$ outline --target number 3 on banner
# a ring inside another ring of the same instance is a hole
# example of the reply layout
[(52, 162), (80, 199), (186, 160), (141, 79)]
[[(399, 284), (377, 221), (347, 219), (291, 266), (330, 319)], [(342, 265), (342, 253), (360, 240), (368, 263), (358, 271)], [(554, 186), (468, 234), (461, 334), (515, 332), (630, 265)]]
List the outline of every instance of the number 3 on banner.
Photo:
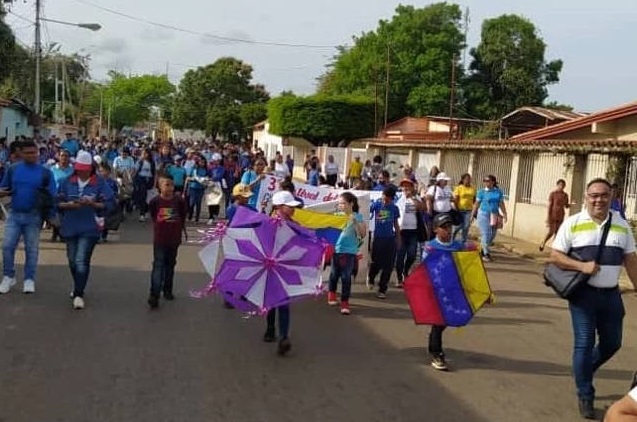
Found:
[(270, 180), (268, 186), (268, 191), (275, 191), (276, 187), (276, 183), (277, 181), (275, 177), (270, 177)]

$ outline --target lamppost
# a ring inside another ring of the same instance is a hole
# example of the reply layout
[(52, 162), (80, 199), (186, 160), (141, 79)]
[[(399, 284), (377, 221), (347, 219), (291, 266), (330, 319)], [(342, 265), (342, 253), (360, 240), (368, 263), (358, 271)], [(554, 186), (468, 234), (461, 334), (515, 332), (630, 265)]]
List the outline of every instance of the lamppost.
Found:
[(36, 58), (35, 81), (35, 87), (34, 94), (35, 92), (34, 109), (36, 114), (39, 115), (40, 111), (40, 95), (41, 51), (41, 21), (45, 21), (60, 24), (74, 26), (86, 29), (93, 31), (97, 31), (101, 29), (101, 25), (94, 23), (73, 23), (43, 18), (40, 16), (41, 6), (41, 0), (36, 0), (35, 40), (35, 52)]

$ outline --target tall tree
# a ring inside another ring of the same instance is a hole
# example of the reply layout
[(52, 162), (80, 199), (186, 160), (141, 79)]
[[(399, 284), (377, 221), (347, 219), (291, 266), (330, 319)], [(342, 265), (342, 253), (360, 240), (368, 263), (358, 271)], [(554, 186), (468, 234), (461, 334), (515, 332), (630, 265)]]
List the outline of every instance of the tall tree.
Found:
[(546, 44), (538, 34), (534, 24), (525, 18), (515, 15), (501, 15), (503, 16), (483, 21), (480, 44), (471, 50), (472, 61), (470, 65), (470, 74), (465, 82), (464, 93), (468, 110), (472, 115), (487, 119), (497, 119), (521, 106), (542, 105), (548, 96), (547, 87), (559, 81), (559, 74), (562, 68), (562, 60), (556, 60), (547, 62), (545, 58)]
[[(393, 119), (409, 115), (446, 114), (448, 109), (453, 57), (458, 57), (464, 46), (464, 36), (461, 30), (462, 13), (458, 4), (436, 3), (422, 8), (401, 5), (396, 8), (395, 14), (391, 20), (381, 20), (377, 29), (354, 38), (354, 45), (350, 48), (340, 48), (328, 72), (319, 79), (318, 93), (334, 95), (353, 94), (376, 98), (379, 104), (384, 104), (385, 94), (388, 87), (389, 118)], [(456, 65), (456, 74), (461, 75), (461, 68)]]
[(227, 57), (218, 60), (212, 64), (188, 71), (180, 82), (173, 109), (173, 125), (179, 128), (202, 129), (214, 136), (222, 136), (228, 139), (244, 136), (249, 131), (249, 127), (265, 117), (265, 104), (270, 96), (262, 85), (253, 84), (253, 67), (235, 58)]
[(99, 114), (100, 102), (105, 114), (110, 108), (111, 124), (113, 128), (120, 129), (125, 126), (131, 126), (148, 120), (154, 109), (168, 110), (171, 106), (172, 96), (175, 91), (175, 87), (166, 76), (148, 75), (141, 75), (128, 77), (117, 72), (112, 71), (108, 74), (111, 79), (107, 85), (98, 86), (92, 90), (92, 95), (86, 107), (94, 114)]

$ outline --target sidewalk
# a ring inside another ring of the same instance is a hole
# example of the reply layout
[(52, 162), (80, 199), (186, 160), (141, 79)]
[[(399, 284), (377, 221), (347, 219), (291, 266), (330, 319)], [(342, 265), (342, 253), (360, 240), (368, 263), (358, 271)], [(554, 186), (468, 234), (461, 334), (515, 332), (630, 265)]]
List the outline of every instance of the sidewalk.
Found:
[[(547, 264), (551, 249), (548, 245), (543, 252), (540, 252), (537, 244), (499, 234), (498, 234), (495, 241), (495, 247), (506, 251), (525, 259), (530, 259), (542, 265)], [(620, 289), (624, 292), (631, 292), (635, 290), (627, 275), (626, 271), (622, 268), (622, 273), (619, 281)]]

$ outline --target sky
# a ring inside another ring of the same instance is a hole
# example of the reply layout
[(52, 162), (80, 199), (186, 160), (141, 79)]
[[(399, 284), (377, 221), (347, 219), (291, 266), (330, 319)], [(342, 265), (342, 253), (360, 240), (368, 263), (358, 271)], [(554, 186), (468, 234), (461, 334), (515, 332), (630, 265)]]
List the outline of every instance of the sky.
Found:
[[(75, 23), (99, 23), (103, 29), (97, 32), (47, 22), (43, 28), (43, 41), (60, 43), (65, 53), (81, 52), (91, 54), (91, 74), (95, 80), (105, 80), (107, 71), (113, 69), (129, 74), (167, 74), (176, 85), (188, 69), (211, 63), (220, 57), (233, 56), (253, 65), (255, 81), (263, 84), (274, 95), (288, 89), (300, 94), (311, 94), (315, 91), (317, 77), (322, 74), (335, 53), (333, 46), (350, 44), (353, 36), (376, 28), (379, 20), (390, 19), (399, 3), (422, 7), (432, 2), (373, 0), (269, 0), (263, 3), (252, 0), (188, 0), (170, 1), (144, 0), (43, 0), (43, 17)], [(469, 11), (468, 45), (478, 45), (482, 20), (505, 14), (518, 14), (532, 20), (548, 47), (546, 60), (562, 59), (564, 64), (559, 83), (549, 88), (550, 100), (572, 105), (577, 110), (590, 112), (636, 100), (637, 55), (634, 51), (634, 29), (637, 22), (637, 0), (457, 0), (456, 4)], [(7, 19), (22, 43), (33, 45), (34, 0), (15, 0)], [(154, 26), (99, 9), (107, 8), (119, 13), (186, 30), (180, 31)], [(213, 36), (252, 41), (245, 43), (222, 40)], [(298, 45), (291, 47), (266, 45), (265, 43)]]

